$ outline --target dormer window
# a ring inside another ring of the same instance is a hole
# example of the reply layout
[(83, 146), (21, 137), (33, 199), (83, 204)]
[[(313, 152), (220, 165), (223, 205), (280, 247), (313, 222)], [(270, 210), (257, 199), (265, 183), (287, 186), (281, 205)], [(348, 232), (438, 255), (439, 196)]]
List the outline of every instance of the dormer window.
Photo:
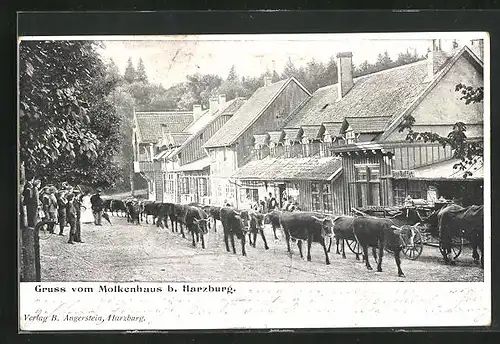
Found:
[(352, 144), (356, 142), (356, 136), (354, 132), (350, 127), (345, 133), (345, 137), (347, 145), (348, 144)]

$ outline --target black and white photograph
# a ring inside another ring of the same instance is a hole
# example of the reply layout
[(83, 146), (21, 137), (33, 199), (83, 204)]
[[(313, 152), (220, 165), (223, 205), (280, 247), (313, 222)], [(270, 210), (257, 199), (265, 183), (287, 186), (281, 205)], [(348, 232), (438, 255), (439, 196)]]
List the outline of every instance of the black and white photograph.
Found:
[(182, 292), (191, 291), (195, 283), (286, 282), (316, 283), (327, 282), (340, 288), (348, 282), (376, 282), (379, 288), (426, 282), (428, 288), (449, 282), (465, 282), (465, 288), (489, 281), (490, 233), (484, 208), (490, 197), (484, 183), (489, 177), (489, 107), (485, 107), (488, 84), (488, 34), (477, 32), (450, 33), (209, 35), (155, 36), (20, 37), (18, 43), (19, 73), (19, 249), (20, 281), (53, 291), (68, 282), (111, 283), (133, 283), (133, 288), (149, 289), (139, 283), (175, 283)]

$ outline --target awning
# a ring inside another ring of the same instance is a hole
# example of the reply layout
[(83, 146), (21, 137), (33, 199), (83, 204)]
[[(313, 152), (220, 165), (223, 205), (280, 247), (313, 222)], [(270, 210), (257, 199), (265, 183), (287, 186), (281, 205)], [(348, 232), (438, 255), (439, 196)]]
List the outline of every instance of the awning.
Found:
[(206, 168), (210, 166), (210, 159), (209, 157), (205, 157), (194, 162), (181, 166), (177, 169), (171, 172), (177, 172), (196, 171), (201, 171)]
[(259, 160), (254, 160), (239, 168), (232, 177), (236, 179), (247, 180), (256, 180), (273, 181), (306, 179), (307, 180), (331, 180), (341, 173), (342, 167), (342, 162), (341, 158), (333, 157), (325, 157), (321, 158), (315, 157), (307, 158), (267, 158)]
[(482, 162), (479, 162), (471, 166), (468, 170), (473, 175), (463, 179), (464, 171), (452, 167), (460, 161), (456, 159), (452, 159), (446, 161), (415, 169), (408, 179), (417, 180), (429, 180), (456, 181), (479, 180), (484, 179), (484, 170)]

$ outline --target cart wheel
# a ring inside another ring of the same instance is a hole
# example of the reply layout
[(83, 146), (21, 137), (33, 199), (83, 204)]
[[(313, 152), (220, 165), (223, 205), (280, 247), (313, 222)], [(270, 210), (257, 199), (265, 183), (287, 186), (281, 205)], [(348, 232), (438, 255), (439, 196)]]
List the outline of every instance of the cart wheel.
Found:
[(423, 250), (423, 240), (422, 235), (419, 229), (415, 228), (416, 233), (413, 241), (414, 245), (413, 246), (407, 245), (402, 249), (403, 254), (409, 259), (411, 260), (415, 260), (419, 258)]
[(345, 239), (349, 248), (354, 254), (359, 255), (363, 253), (362, 249), (358, 241), (354, 239)]
[(35, 227), (35, 230), (38, 230), (39, 236), (40, 239), (44, 240), (49, 238), (51, 234), (49, 231), (49, 224), (53, 222), (40, 221), (42, 222), (37, 223)]
[[(458, 238), (460, 239), (453, 239), (451, 243), (451, 252), (453, 256), (453, 259), (457, 259), (460, 255), (463, 247), (463, 242), (464, 242), (463, 238)], [(444, 255), (444, 249), (442, 248), (441, 241), (439, 244), (439, 249), (442, 255)]]

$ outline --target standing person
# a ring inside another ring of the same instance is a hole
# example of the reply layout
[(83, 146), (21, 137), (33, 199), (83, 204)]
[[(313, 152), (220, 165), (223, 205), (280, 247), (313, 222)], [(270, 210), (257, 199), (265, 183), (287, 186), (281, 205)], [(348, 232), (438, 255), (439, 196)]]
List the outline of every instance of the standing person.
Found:
[(277, 200), (276, 199), (271, 192), (270, 194), (269, 192), (269, 204), (268, 208), (270, 212), (271, 211), (277, 208), (278, 208)]
[(51, 223), (49, 224), (48, 229), (49, 233), (54, 233), (54, 230), (55, 224), (57, 220), (57, 210), (58, 206), (57, 201), (55, 194), (57, 190), (54, 186), (50, 186), (48, 189), (48, 193), (44, 200), (45, 200), (46, 204), (45, 203), (46, 211), (46, 216)]
[(82, 199), (82, 195), (81, 195), (79, 190), (75, 188), (74, 194), (75, 194), (73, 202), (75, 209), (76, 218), (75, 225), (75, 229), (74, 242), (83, 243), (81, 239), (81, 215)]
[(59, 231), (59, 235), (63, 235), (64, 228), (66, 225), (66, 216), (67, 218), (66, 211), (66, 205), (68, 201), (67, 200), (65, 195), (66, 191), (67, 190), (60, 190), (57, 195), (58, 211), (58, 218), (60, 230)]
[(68, 243), (70, 244), (74, 244), (75, 239), (76, 225), (76, 211), (74, 201), (74, 194), (70, 193), (67, 197), (66, 210), (66, 214), (67, 220), (70, 226), (69, 238)]
[(104, 201), (102, 199), (100, 193), (101, 195), (102, 190), (98, 188), (95, 194), (91, 196), (90, 201), (92, 205), (92, 210), (94, 217), (94, 224), (97, 226), (102, 226), (102, 214), (104, 205)]

